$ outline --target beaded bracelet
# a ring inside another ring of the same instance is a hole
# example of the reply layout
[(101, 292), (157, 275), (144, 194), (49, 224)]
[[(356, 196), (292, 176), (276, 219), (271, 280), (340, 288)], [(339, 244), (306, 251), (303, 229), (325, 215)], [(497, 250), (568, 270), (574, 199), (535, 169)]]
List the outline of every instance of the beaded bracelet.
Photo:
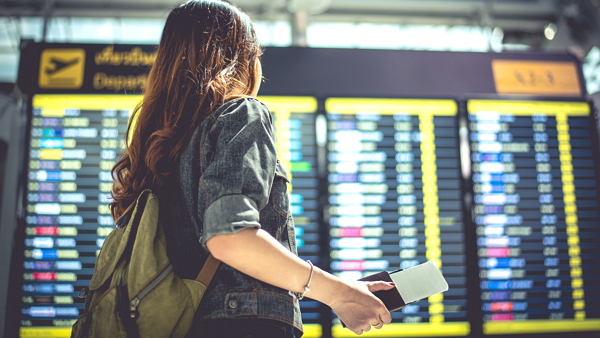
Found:
[(307, 292), (310, 290), (309, 287), (312, 279), (314, 268), (314, 267), (313, 263), (309, 260), (307, 260), (307, 264), (308, 262), (311, 267), (310, 274), (307, 284), (304, 288), (304, 292), (302, 293), (296, 293), (296, 295), (298, 298), (298, 300), (302, 300)]

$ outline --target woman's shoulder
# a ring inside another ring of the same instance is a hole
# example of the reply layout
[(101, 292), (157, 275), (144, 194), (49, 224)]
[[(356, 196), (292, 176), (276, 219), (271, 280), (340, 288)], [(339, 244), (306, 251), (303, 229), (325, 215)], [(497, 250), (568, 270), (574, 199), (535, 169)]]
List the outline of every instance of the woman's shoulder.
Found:
[(226, 101), (217, 111), (217, 120), (248, 120), (260, 119), (262, 120), (271, 121), (271, 115), (266, 105), (255, 97), (245, 96), (239, 96)]

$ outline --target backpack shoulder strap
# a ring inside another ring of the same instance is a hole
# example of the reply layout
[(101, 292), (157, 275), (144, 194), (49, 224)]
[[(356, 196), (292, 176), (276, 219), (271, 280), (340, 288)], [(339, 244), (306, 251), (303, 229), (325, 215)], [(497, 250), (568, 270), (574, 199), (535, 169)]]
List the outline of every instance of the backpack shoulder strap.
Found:
[[(207, 287), (210, 283), (215, 273), (219, 266), (220, 261), (215, 258), (212, 254), (209, 254), (201, 270), (195, 280), (203, 284)], [(154, 175), (152, 183), (152, 191), (159, 190), (162, 184)]]
[(208, 287), (213, 277), (221, 262), (215, 258), (212, 254), (209, 254), (201, 270), (195, 280), (203, 284)]

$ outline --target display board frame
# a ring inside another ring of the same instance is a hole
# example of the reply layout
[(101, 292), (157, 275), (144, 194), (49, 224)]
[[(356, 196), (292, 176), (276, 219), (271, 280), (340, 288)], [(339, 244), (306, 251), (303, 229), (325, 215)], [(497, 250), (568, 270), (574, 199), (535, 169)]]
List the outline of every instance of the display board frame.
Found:
[[(467, 336), (473, 336), (473, 323), (467, 320), (467, 325), (460, 321), (458, 322), (451, 321), (442, 323), (442, 325), (438, 325), (428, 322), (411, 324), (401, 323), (393, 323), (393, 325), (385, 326), (382, 330), (373, 332), (366, 333), (365, 335), (373, 334), (373, 336), (386, 337), (411, 336), (412, 337)], [(371, 102), (385, 106), (391, 106), (385, 110), (391, 110), (396, 101), (406, 101), (408, 105), (415, 104), (414, 111), (420, 110), (416, 107), (420, 101), (424, 103), (431, 102), (450, 102), (456, 106), (456, 112), (454, 116), (458, 120), (460, 113), (460, 101), (448, 96), (413, 96), (409, 97), (391, 96), (379, 96), (360, 97), (354, 96), (342, 96), (326, 97), (322, 99), (325, 106), (328, 100), (332, 99), (337, 102), (347, 100), (357, 103), (360, 108), (354, 108), (357, 110), (366, 109), (364, 101)], [(332, 337), (355, 337), (355, 335), (348, 335), (346, 330), (341, 328), (340, 325), (334, 325), (332, 329)], [(468, 277), (470, 268), (467, 261), (470, 259), (471, 244), (465, 240), (465, 267), (467, 270), (466, 274)], [(476, 306), (477, 304), (471, 300), (472, 288), (467, 287), (467, 313), (471, 313), (471, 308)], [(460, 171), (458, 179), (460, 183), (461, 196), (464, 196), (465, 188), (465, 181)], [(460, 149), (462, 141), (459, 135), (458, 121), (454, 136), (458, 141), (458, 146)], [(463, 230), (466, 235), (469, 222), (463, 212)], [(438, 115), (434, 113), (435, 109), (429, 107), (431, 116), (443, 116), (447, 114), (445, 113)], [(327, 219), (324, 219), (324, 226), (328, 228), (332, 228)], [(399, 266), (391, 266), (386, 270), (390, 271), (399, 268)], [(412, 111), (410, 114), (417, 117), (423, 114)], [(460, 201), (463, 206), (461, 212), (465, 210), (464, 199)], [(467, 277), (467, 286), (472, 279)], [(327, 165), (329, 167), (330, 162), (328, 158)], [(328, 180), (326, 184), (331, 184)], [(374, 112), (379, 109), (373, 109)], [(423, 167), (418, 168), (420, 171)], [(343, 111), (340, 115), (344, 115)], [(328, 192), (328, 196), (332, 193)], [(328, 140), (328, 143), (333, 141)]]
[[(332, 97), (402, 98), (415, 99), (450, 99), (457, 103), (459, 124), (457, 135), (462, 145), (465, 141), (461, 131), (462, 123), (468, 123), (467, 101), (473, 99), (530, 100), (588, 102), (591, 110), (590, 125), (592, 136), (598, 141), (597, 122), (597, 112), (587, 98), (580, 63), (574, 56), (564, 54), (528, 53), (479, 53), (322, 49), (291, 47), (287, 48), (267, 48), (263, 61), (263, 70), (267, 81), (261, 86), (261, 95), (276, 96), (311, 96), (317, 99), (316, 117), (325, 116), (325, 99)], [(561, 96), (498, 94), (495, 90), (491, 60), (514, 60), (572, 62), (575, 66), (581, 94)], [(41, 53), (47, 49), (83, 49), (90, 55), (103, 52), (111, 48), (113, 52), (131, 52), (136, 48), (150, 56), (155, 46), (111, 45), (30, 44), (22, 51), (18, 83), (20, 88), (29, 95), (27, 135), (26, 140), (30, 139), (32, 112), (32, 95), (38, 93), (56, 94), (73, 93), (121, 94), (141, 91), (138, 87), (107, 88), (95, 89), (89, 82), (89, 74), (84, 76), (82, 87), (68, 89), (41, 87), (39, 82), (30, 80), (39, 78)], [(505, 337), (508, 335), (483, 335), (479, 284), (475, 227), (471, 216), (473, 191), (472, 174), (462, 177), (463, 204), (469, 297), (468, 308), (471, 326), (469, 337)], [(20, 303), (23, 268), (24, 233), (25, 224), (24, 219), (19, 219), (10, 271), (10, 281), (6, 322), (4, 330), (5, 336), (18, 336), (18, 328), (21, 314), (10, 307)], [(321, 195), (321, 225), (320, 238), (323, 268), (328, 268), (330, 259), (324, 252), (330, 240), (328, 228), (323, 218), (329, 195), (327, 191), (327, 148), (317, 144), (316, 149), (319, 158), (318, 179)], [(122, 59), (119, 65), (111, 66), (110, 62), (94, 66), (92, 71), (117, 76), (142, 76), (149, 68), (141, 64), (124, 66)], [(331, 312), (326, 310), (323, 314), (323, 337), (331, 337)], [(534, 333), (510, 335), (523, 338), (559, 337), (565, 333)], [(600, 153), (598, 142), (592, 142), (595, 163), (600, 163)], [(574, 337), (596, 337), (596, 331), (569, 333)], [(22, 187), (26, 189), (27, 161), (25, 157)], [(25, 192), (18, 202), (25, 206)], [(596, 180), (600, 183), (600, 175), (596, 170)], [(395, 66), (394, 72), (389, 72), (390, 66)], [(29, 154), (29, 142), (26, 147)]]
[[(593, 159), (594, 163), (600, 163), (600, 148), (598, 124), (599, 113), (591, 100), (584, 100), (576, 98), (551, 97), (535, 95), (507, 95), (482, 94), (478, 95), (469, 95), (462, 98), (461, 105), (461, 117), (466, 123), (470, 122), (468, 116), (469, 112), (467, 106), (469, 101), (476, 100), (487, 100), (521, 102), (531, 102), (533, 103), (542, 101), (555, 102), (580, 103), (586, 104), (589, 108), (590, 114), (588, 115), (589, 123), (589, 129), (591, 134)], [(501, 334), (499, 333), (484, 333), (483, 326), (483, 311), (481, 307), (475, 307), (471, 315), (476, 318), (472, 321), (473, 328), (476, 328), (478, 333), (475, 337), (491, 337), (495, 338), (506, 337), (529, 337), (533, 338), (552, 337), (558, 338), (563, 336), (567, 333), (576, 337), (596, 337), (598, 331), (588, 329), (574, 331), (540, 332), (522, 332)], [(472, 151), (470, 145), (472, 141), (469, 138), (468, 143), (469, 145), (467, 154), (464, 157), (468, 159), (468, 163), (464, 163), (468, 169), (469, 173), (465, 178), (466, 190), (468, 194), (466, 197), (468, 207), (464, 210), (472, 215), (469, 218), (471, 228), (474, 230), (468, 233), (472, 238), (471, 242), (475, 250), (472, 251), (473, 261), (471, 265), (472, 269), (478, 271), (477, 238), (477, 234), (475, 230), (477, 226), (473, 220), (476, 216), (473, 209), (475, 204), (473, 200), (475, 193), (473, 186), (474, 185), (472, 168), (471, 155)], [(482, 279), (477, 273), (472, 273), (472, 286), (477, 293), (474, 297), (479, 299), (481, 294), (480, 283)], [(596, 170), (596, 183), (600, 182), (600, 171)], [(597, 196), (600, 196), (600, 186), (596, 185)], [(600, 270), (595, 272), (600, 276)], [(465, 123), (466, 130), (470, 132)], [(576, 321), (572, 323), (576, 325)]]

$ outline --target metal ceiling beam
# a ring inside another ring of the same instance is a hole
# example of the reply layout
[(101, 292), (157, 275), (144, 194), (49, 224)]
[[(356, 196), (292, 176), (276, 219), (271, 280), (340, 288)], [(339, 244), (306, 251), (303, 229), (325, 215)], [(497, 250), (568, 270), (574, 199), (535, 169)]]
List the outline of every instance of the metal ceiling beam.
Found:
[[(389, 24), (413, 24), (436, 25), (473, 25), (477, 26), (482, 25), (480, 18), (476, 13), (471, 16), (431, 16), (424, 13), (420, 15), (392, 14), (394, 13), (382, 14), (371, 13), (365, 14), (356, 14), (346, 13), (342, 14), (334, 13), (327, 13), (310, 17), (310, 22), (363, 22)], [(53, 11), (53, 17), (101, 17), (124, 18), (156, 18), (165, 19), (168, 13), (149, 10), (138, 10), (130, 12), (126, 12), (122, 10), (95, 10), (93, 14), (86, 10), (63, 10), (57, 9)], [(529, 30), (534, 29), (541, 29), (550, 22), (553, 21), (553, 17), (543, 18), (525, 18), (515, 19), (503, 15), (503, 18), (496, 18), (491, 20), (491, 23), (494, 27), (509, 28)], [(286, 12), (276, 12), (269, 15), (265, 15), (249, 11), (249, 15), (256, 20), (281, 21), (289, 21), (290, 14)], [(23, 10), (8, 17), (39, 17), (43, 16), (39, 11), (29, 10)]]
[[(459, 26), (482, 26), (481, 22), (477, 19), (457, 18), (423, 17), (401, 16), (368, 15), (356, 16), (346, 16), (342, 17), (338, 16), (325, 14), (317, 17), (311, 17), (310, 22), (339, 22), (370, 23), (390, 24), (411, 25), (436, 25)], [(520, 30), (529, 32), (534, 31), (542, 31), (549, 21), (545, 20), (523, 20), (501, 19), (492, 20), (493, 27), (498, 27), (507, 30)]]
[(46, 38), (48, 30), (49, 25), (49, 21), (52, 15), (52, 11), (55, 4), (55, 0), (49, 0), (44, 3), (43, 8), (42, 7), (44, 21), (43, 24), (42, 41), (46, 42)]
[(424, 11), (434, 13), (455, 13), (474, 12), (489, 9), (495, 13), (519, 13), (533, 15), (548, 15), (556, 12), (556, 8), (558, 4), (558, 0), (537, 0), (507, 1), (498, 0), (494, 1), (482, 0), (411, 0), (407, 1), (387, 0), (376, 0), (372, 1), (354, 0), (334, 0), (330, 6), (330, 10), (376, 10), (406, 12), (415, 12)]
[[(379, 14), (404, 16), (424, 14), (428, 16), (462, 16), (488, 9), (492, 17), (496, 15), (517, 15), (525, 17), (544, 17), (556, 15), (557, 9), (557, 0), (539, 0), (507, 1), (497, 0), (490, 3), (486, 0), (368, 0), (333, 0), (329, 10), (324, 14), (341, 16), (348, 15), (375, 15)], [(122, 0), (118, 1), (100, 0), (56, 0), (54, 6), (54, 16), (74, 16), (97, 17), (103, 16), (124, 17), (166, 17), (170, 8), (179, 2), (171, 0)], [(48, 1), (38, 0), (33, 0), (25, 2), (19, 2), (8, 5), (0, 5), (0, 16), (43, 16), (44, 12), (43, 8)], [(288, 13), (284, 0), (239, 0), (234, 2), (246, 11), (256, 13), (264, 12), (266, 7), (274, 8), (277, 13)]]
[[(52, 17), (89, 17), (93, 18), (97, 17), (122, 18), (166, 18), (168, 14), (168, 9), (163, 10), (147, 9), (141, 9), (129, 10), (121, 8), (122, 9), (96, 9), (92, 10), (88, 9), (74, 9), (54, 8)], [(5, 9), (0, 6), (0, 17), (43, 17), (43, 10), (26, 8), (20, 9), (13, 9), (11, 10)]]
[[(558, 20), (561, 10), (566, 0), (522, 0), (518, 1), (496, 0), (333, 0), (327, 12), (317, 15), (312, 15), (308, 18), (309, 22), (363, 22), (387, 24), (395, 24), (491, 26), (513, 31), (536, 32), (540, 31), (550, 22)], [(5, 2), (0, 3), (0, 17), (101, 17), (124, 18), (166, 18), (170, 8), (180, 2), (176, 0), (29, 0), (9, 3)], [(292, 15), (287, 11), (286, 0), (232, 0), (255, 20), (280, 21), (290, 21)], [(48, 10), (48, 3), (53, 3), (51, 14)]]

